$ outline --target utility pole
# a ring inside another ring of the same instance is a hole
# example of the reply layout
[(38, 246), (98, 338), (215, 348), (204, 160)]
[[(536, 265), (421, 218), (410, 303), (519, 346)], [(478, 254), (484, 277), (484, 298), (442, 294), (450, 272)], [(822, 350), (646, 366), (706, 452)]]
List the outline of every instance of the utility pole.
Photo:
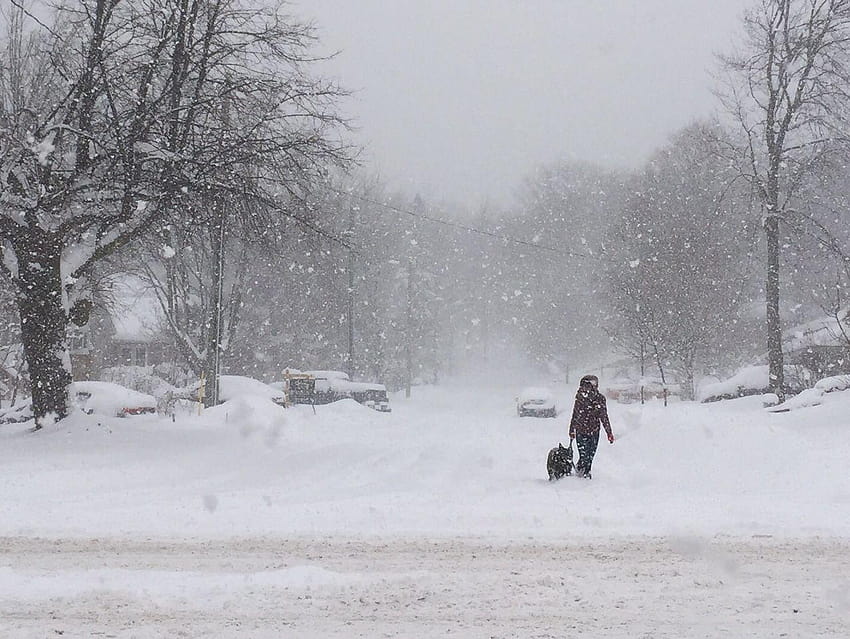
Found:
[(481, 334), (483, 343), (483, 354), (485, 362), (489, 362), (490, 323), (489, 320), (489, 297), (483, 297), (482, 318), (481, 322), (482, 326)]
[[(413, 338), (413, 278), (414, 272), (413, 255), (412, 250), (416, 246), (415, 233), (416, 228), (414, 224), (413, 232), (407, 232), (411, 239), (407, 251), (406, 276), (406, 316), (405, 339), (405, 360), (406, 366), (405, 397), (409, 399), (411, 396), (411, 389), (413, 377), (413, 348), (412, 344)], [(424, 204), (421, 197), (417, 194), (414, 199), (413, 205), (416, 212), (420, 212), (424, 209)]]
[(413, 373), (412, 351), (413, 331), (413, 263), (412, 258), (408, 255), (406, 270), (407, 270), (406, 293), (406, 313), (405, 346), (406, 378), (405, 387), (405, 397), (410, 399)]
[[(213, 275), (213, 282), (215, 287), (214, 306), (210, 319), (206, 358), (206, 390), (203, 404), (207, 407), (218, 405), (219, 400), (219, 385), (221, 368), (222, 331), (223, 317), (224, 260), (227, 212), (227, 208), (230, 203), (228, 196), (217, 194), (213, 195), (213, 230), (211, 239)], [(222, 116), (226, 131), (230, 124), (230, 99), (225, 97), (222, 107)], [(225, 81), (230, 85), (230, 78)]]
[(204, 398), (204, 403), (207, 407), (216, 405), (219, 400), (219, 382), (221, 371), (221, 359), (223, 312), (224, 264), (226, 224), (226, 205), (223, 198), (216, 198), (214, 206), (214, 218), (212, 238), (213, 276), (215, 291), (207, 341), (206, 369), (205, 376), (207, 389)]
[(215, 374), (213, 386), (213, 405), (219, 404), (220, 386), (222, 341), (224, 289), (224, 266), (226, 213), (223, 206), (219, 218), (218, 256), (215, 325), (216, 342), (214, 361), (214, 370)]
[(350, 204), (349, 211), (348, 246), (348, 262), (347, 266), (348, 274), (348, 306), (347, 310), (348, 328), (348, 345), (347, 372), (350, 378), (354, 380), (354, 331), (355, 281), (354, 271), (355, 265), (354, 240), (355, 222), (355, 206)]

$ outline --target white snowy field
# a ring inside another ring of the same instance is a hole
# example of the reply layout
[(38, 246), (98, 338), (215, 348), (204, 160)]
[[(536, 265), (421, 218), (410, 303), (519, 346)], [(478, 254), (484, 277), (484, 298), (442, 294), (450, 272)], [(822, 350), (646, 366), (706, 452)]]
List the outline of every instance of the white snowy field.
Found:
[(566, 441), (571, 389), (559, 388), (564, 412), (556, 419), (517, 418), (513, 401), (517, 387), (456, 384), (414, 390), (413, 399), (392, 398), (393, 414), (380, 414), (351, 402), (283, 410), (263, 399), (242, 399), (176, 422), (149, 416), (109, 420), (80, 414), (36, 434), (14, 424), (0, 428), (0, 636), (216, 637), (377, 637), (381, 636), (550, 637), (587, 636), (646, 637), (836, 637), (850, 635), (850, 392), (829, 393), (822, 405), (771, 415), (753, 398), (715, 404), (609, 405), (616, 443), (601, 442), (590, 482), (572, 477), (551, 484), (546, 478), (545, 457), (550, 447)]

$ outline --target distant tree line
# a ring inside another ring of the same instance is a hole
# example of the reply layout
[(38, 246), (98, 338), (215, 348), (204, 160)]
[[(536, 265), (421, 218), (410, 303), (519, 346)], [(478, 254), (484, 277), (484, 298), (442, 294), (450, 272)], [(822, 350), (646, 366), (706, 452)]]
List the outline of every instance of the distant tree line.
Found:
[(354, 152), (344, 144), (345, 120), (337, 113), (344, 90), (312, 74), (314, 32), (275, 6), (240, 0), (84, 0), (35, 16), (14, 2), (0, 60), (0, 239), (3, 248), (4, 306), (3, 341), (21, 347), (32, 395), (38, 419), (67, 414), (68, 324), (85, 324), (97, 299), (97, 282), (107, 273), (130, 273), (146, 281), (158, 302), (175, 355), (187, 370), (212, 380), (222, 370), (278, 380), (284, 368), (339, 368), (397, 389), (439, 381), (459, 368), (505, 358), (510, 351), (561, 376), (621, 352), (664, 380), (691, 390), (701, 373), (726, 371), (742, 360), (766, 351), (774, 390), (783, 393), (782, 320), (794, 309), (819, 309), (843, 321), (850, 287), (847, 160), (847, 51), (850, 5), (842, 0), (754, 0), (744, 18), (744, 36), (735, 52), (720, 59), (717, 89), (723, 107), (715, 120), (696, 122), (676, 133), (635, 172), (617, 172), (580, 162), (557, 162), (540, 167), (518, 183), (516, 202), (507, 209), (470, 212), (417, 194), (394, 192), (386, 183), (350, 169)]

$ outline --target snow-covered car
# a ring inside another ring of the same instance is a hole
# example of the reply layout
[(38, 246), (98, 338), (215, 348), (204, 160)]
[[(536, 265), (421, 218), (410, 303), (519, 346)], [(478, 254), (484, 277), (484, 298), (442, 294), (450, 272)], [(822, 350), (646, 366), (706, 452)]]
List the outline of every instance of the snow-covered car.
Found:
[(219, 378), (219, 401), (224, 402), (240, 396), (259, 396), (270, 400), (279, 405), (284, 406), (286, 403), (286, 395), (284, 391), (273, 387), (265, 383), (250, 377), (235, 375), (221, 375)]
[[(699, 399), (702, 403), (706, 403), (743, 397), (770, 393), (769, 367), (765, 365), (756, 365), (742, 368), (733, 376), (723, 381), (706, 385), (700, 388)], [(805, 386), (796, 367), (788, 365), (784, 368), (786, 394), (795, 395), (804, 390)]]
[(344, 389), (345, 393), (359, 403), (380, 412), (391, 412), (386, 388), (384, 385), (370, 382), (346, 382)]
[(382, 384), (370, 382), (353, 382), (347, 379), (337, 377), (328, 379), (314, 379), (312, 401), (316, 404), (326, 404), (349, 398), (380, 412), (391, 412), (386, 387)]
[(681, 395), (681, 386), (677, 384), (665, 383), (661, 379), (652, 377), (635, 378), (620, 377), (604, 385), (603, 393), (610, 400), (625, 404), (651, 400), (662, 400), (679, 399)]
[(517, 412), (518, 416), (523, 417), (529, 416), (534, 417), (555, 418), (557, 414), (557, 410), (554, 395), (550, 389), (543, 387), (527, 387), (521, 391), (517, 398)]
[(70, 392), (70, 397), (73, 403), (85, 413), (124, 417), (141, 414), (156, 413), (157, 403), (156, 399), (151, 395), (133, 390), (115, 383), (100, 381), (80, 381), (71, 383)]
[(310, 376), (318, 380), (350, 380), (349, 375), (345, 372), (333, 370), (311, 370), (309, 371), (304, 371), (303, 374)]

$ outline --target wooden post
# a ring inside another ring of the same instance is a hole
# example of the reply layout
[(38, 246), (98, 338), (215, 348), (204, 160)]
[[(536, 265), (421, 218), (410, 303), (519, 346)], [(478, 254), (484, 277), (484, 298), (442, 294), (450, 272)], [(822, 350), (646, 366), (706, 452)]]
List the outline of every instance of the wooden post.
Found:
[(201, 415), (203, 408), (206, 388), (206, 375), (202, 370), (200, 378), (200, 385), (198, 391), (198, 415)]

